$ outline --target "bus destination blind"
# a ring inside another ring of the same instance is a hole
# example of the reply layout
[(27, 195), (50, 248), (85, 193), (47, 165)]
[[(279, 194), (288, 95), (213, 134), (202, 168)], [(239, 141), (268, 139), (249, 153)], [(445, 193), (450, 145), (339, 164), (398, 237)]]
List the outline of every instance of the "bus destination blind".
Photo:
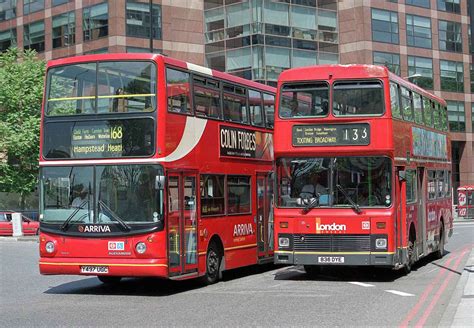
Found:
[(292, 142), (293, 146), (310, 146), (353, 145), (368, 145), (370, 141), (370, 128), (369, 124), (364, 123), (362, 124), (330, 124), (308, 125), (297, 125), (293, 126), (292, 135)]

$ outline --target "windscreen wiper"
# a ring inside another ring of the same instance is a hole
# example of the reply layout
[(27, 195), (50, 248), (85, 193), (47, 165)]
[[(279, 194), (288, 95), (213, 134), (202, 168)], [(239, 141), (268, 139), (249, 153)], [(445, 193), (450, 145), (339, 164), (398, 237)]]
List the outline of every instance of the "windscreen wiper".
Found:
[[(77, 213), (78, 213), (79, 210), (83, 209), (84, 205), (88, 204), (89, 200), (84, 200), (71, 214), (62, 225), (60, 228), (60, 229), (64, 231), (68, 228), (69, 224)], [(88, 213), (80, 217), (82, 219), (85, 215), (89, 214)]]
[(363, 211), (360, 210), (360, 206), (351, 199), (353, 198), (351, 198), (340, 184), (336, 184), (336, 186), (338, 189), (345, 197), (349, 202), (351, 206), (357, 214), (359, 214)]
[(101, 200), (99, 198), (99, 210), (101, 206), (109, 213), (111, 214), (112, 218), (116, 220), (125, 230), (129, 231), (131, 230), (131, 226), (129, 225), (122, 219), (112, 210)]

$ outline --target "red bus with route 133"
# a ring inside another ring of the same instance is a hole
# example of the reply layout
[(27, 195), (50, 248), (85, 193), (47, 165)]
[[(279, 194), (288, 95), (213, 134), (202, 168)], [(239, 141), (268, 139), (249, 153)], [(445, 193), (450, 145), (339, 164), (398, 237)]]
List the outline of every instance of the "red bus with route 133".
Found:
[(109, 54), (83, 56), (49, 61), (47, 69), (41, 127), (40, 164), (40, 218), (41, 224), (39, 269), (42, 274), (96, 275), (103, 283), (116, 283), (123, 277), (153, 276), (178, 280), (199, 277), (208, 283), (216, 282), (224, 270), (273, 260), (273, 230), (270, 218), (272, 187), (274, 98), (276, 89), (214, 70), (159, 55), (147, 54)]
[(451, 163), (446, 104), (443, 100), (381, 67), (366, 65), (323, 65), (286, 70), (280, 75), (278, 83), (274, 141), (276, 166), (275, 221), (275, 263), (304, 265), (306, 271), (317, 272), (324, 266), (376, 266), (410, 270), (416, 260), (433, 252), (443, 257), (445, 243), (452, 232), (451, 195)]

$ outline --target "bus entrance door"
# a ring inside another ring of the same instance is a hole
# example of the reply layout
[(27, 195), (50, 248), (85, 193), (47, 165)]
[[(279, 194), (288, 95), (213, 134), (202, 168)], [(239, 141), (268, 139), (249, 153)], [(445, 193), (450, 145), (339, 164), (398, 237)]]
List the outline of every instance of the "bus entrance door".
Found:
[(185, 172), (179, 173), (170, 173), (168, 179), (168, 239), (169, 273), (171, 277), (186, 274), (197, 274), (197, 221), (196, 174)]
[(427, 217), (426, 213), (427, 205), (427, 201), (426, 197), (427, 193), (425, 189), (426, 187), (426, 176), (424, 167), (417, 167), (417, 209), (416, 207), (417, 214), (417, 245), (418, 255), (426, 254), (427, 250), (426, 239), (427, 241)]
[(272, 256), (273, 244), (273, 238), (272, 234), (273, 230), (273, 223), (270, 219), (272, 211), (271, 196), (273, 194), (272, 189), (273, 187), (272, 182), (268, 173), (257, 173), (257, 216), (256, 220), (257, 224), (257, 234), (258, 256), (260, 260), (266, 259)]

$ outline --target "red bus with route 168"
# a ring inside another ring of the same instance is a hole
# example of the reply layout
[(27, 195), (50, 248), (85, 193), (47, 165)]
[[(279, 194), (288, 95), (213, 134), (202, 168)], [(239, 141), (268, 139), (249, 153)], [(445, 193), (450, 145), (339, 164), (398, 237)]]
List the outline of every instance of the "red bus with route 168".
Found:
[(275, 89), (267, 86), (192, 64), (159, 55), (147, 54), (111, 54), (84, 56), (55, 60), (48, 63), (41, 127), (40, 219), (41, 223), (39, 269), (42, 274), (96, 275), (104, 283), (119, 282), (121, 277), (153, 276), (174, 279), (201, 277), (208, 283), (216, 282), (224, 270), (273, 260), (273, 230), (270, 218), (272, 187), (270, 175), (273, 163), (273, 125)]
[(314, 272), (327, 265), (374, 266), (411, 269), (413, 262), (433, 252), (442, 257), (447, 237), (452, 234), (450, 154), (446, 102), (390, 72), (386, 68), (368, 65), (324, 65), (291, 69), (281, 73), (278, 83), (274, 141), (276, 166), (275, 223), (275, 263), (304, 265), (306, 270)]

